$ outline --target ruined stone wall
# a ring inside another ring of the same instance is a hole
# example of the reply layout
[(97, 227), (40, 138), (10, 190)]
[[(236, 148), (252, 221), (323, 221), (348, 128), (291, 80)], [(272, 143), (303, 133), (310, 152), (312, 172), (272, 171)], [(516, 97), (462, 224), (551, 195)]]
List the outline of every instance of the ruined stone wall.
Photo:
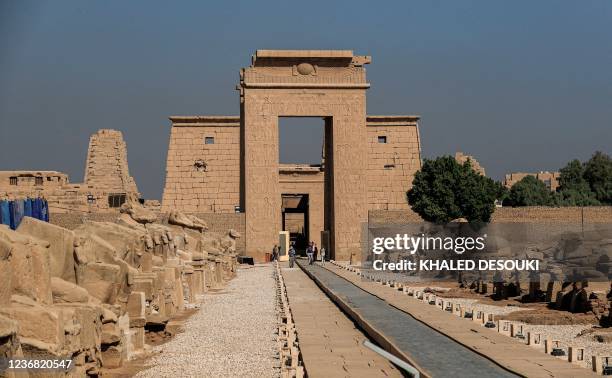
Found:
[(557, 222), (580, 223), (583, 219), (585, 223), (603, 223), (612, 222), (612, 206), (581, 207), (541, 207), (535, 206), (533, 207), (507, 207), (497, 208), (493, 216), (493, 222)]
[(0, 198), (20, 198), (41, 196), (48, 200), (50, 214), (72, 213), (81, 214), (103, 212), (117, 213), (121, 204), (117, 201), (109, 201), (109, 196), (125, 198), (126, 202), (129, 198), (136, 199), (140, 196), (133, 178), (129, 174), (127, 158), (127, 148), (120, 131), (106, 129), (102, 129), (90, 137), (85, 173), (85, 183), (70, 183), (67, 175), (63, 173), (54, 171), (6, 171), (0, 172)]
[(84, 179), (84, 183), (90, 187), (128, 193), (139, 193), (134, 180), (129, 173), (127, 157), (127, 147), (122, 135), (121, 131), (109, 129), (101, 129), (90, 137)]
[(370, 210), (369, 212), (368, 221), (370, 225), (380, 225), (401, 224), (419, 222), (423, 221), (421, 217), (416, 213), (410, 209), (405, 210)]
[(172, 117), (172, 126), (167, 159), (166, 178), (162, 202), (162, 211), (168, 211), (173, 208), (190, 213), (235, 213), (235, 207), (240, 205), (240, 138), (239, 117), (199, 116), (197, 117)]
[(415, 172), (421, 168), (420, 144), (417, 121), (419, 117), (401, 116), (367, 116), (368, 160), (367, 182), (368, 186), (368, 204), (370, 210), (404, 210), (408, 209), (406, 193), (411, 187)]
[(78, 207), (86, 203), (82, 199), (76, 200), (72, 197), (72, 188), (79, 184), (69, 184), (68, 174), (55, 171), (0, 171), (0, 199), (21, 199), (29, 197), (33, 198), (40, 197), (47, 199), (50, 212), (63, 212), (65, 208), (69, 209), (75, 201), (76, 202), (74, 206)]
[(49, 223), (71, 230), (73, 230), (88, 221), (103, 222), (116, 222), (119, 213), (90, 213), (68, 212), (62, 213), (50, 212)]
[(43, 193), (48, 190), (60, 187), (68, 183), (68, 175), (64, 173), (55, 171), (0, 171), (0, 194), (25, 193)]
[[(612, 223), (612, 207), (600, 206), (596, 207), (515, 207), (517, 208), (508, 207), (496, 208), (492, 218), (493, 222), (520, 222), (559, 223), (580, 224), (583, 219), (585, 223)], [(409, 209), (398, 211), (389, 211), (371, 210), (369, 213), (369, 222), (372, 224), (397, 224), (415, 222), (421, 222), (422, 220), (418, 214)]]
[(486, 176), (485, 170), (480, 164), (474, 157), (470, 155), (466, 155), (462, 152), (456, 152), (455, 156), (455, 160), (460, 164), (463, 164), (468, 161), (470, 162), (472, 169), (483, 176)]

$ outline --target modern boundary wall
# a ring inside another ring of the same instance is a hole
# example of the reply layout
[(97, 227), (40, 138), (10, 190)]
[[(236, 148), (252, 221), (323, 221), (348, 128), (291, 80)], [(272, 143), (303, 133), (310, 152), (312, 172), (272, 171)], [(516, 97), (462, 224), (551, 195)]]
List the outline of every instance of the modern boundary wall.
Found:
[[(597, 207), (508, 207), (497, 208), (492, 218), (492, 222), (498, 222), (507, 223), (512, 222), (523, 223), (527, 222), (546, 223), (612, 223), (612, 206), (599, 206)], [(423, 219), (411, 210), (370, 210), (368, 220), (371, 225), (398, 224), (416, 222), (421, 222)]]

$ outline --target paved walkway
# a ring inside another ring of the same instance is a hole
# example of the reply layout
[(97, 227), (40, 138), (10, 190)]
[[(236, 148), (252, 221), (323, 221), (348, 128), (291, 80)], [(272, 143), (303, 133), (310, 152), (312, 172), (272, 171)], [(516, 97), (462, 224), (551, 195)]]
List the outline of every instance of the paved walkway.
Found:
[[(376, 313), (383, 308), (394, 313), (393, 317), (380, 322), (379, 326), (387, 330), (385, 334), (395, 339), (398, 344), (405, 345), (409, 354), (422, 363), (432, 376), (442, 376), (438, 370), (446, 366), (450, 369), (460, 366), (462, 371), (471, 372), (462, 374), (444, 373), (449, 376), (486, 376), (488, 369), (474, 370), (474, 365), (466, 364), (462, 356), (468, 356), (483, 365), (489, 360), (479, 355), (486, 356), (502, 366), (523, 376), (534, 377), (586, 377), (597, 376), (591, 371), (538, 351), (516, 340), (447, 313), (435, 309), (421, 301), (415, 300), (396, 290), (361, 278), (354, 273), (339, 268), (331, 264), (326, 264), (324, 268), (318, 267), (308, 267), (309, 271), (324, 283), (328, 282), (330, 286), (339, 285), (340, 298), (346, 300), (361, 313), (368, 314), (370, 310), (375, 318), (383, 315)], [(396, 327), (400, 318), (408, 331), (404, 334), (398, 334)], [(421, 338), (417, 345), (410, 346), (410, 341), (406, 337)], [(369, 295), (373, 299), (361, 300), (357, 299)], [(509, 374), (494, 365), (501, 374)], [(378, 309), (370, 309), (374, 304)], [(437, 356), (432, 360), (428, 359), (432, 356)]]
[(297, 332), (301, 352), (305, 369), (309, 377), (315, 378), (320, 377), (401, 377), (400, 372), (385, 359), (363, 346), (364, 335), (354, 327), (354, 323), (347, 318), (300, 268), (287, 268), (285, 263), (282, 273), (285, 283), (289, 302)]
[(435, 331), (403, 312), (391, 306), (387, 303), (328, 270), (317, 266), (303, 266), (318, 280), (344, 301), (362, 318), (373, 327), (380, 332), (403, 352), (427, 375), (433, 377), (479, 377), (483, 378), (508, 377), (516, 376), (501, 368), (489, 360)]

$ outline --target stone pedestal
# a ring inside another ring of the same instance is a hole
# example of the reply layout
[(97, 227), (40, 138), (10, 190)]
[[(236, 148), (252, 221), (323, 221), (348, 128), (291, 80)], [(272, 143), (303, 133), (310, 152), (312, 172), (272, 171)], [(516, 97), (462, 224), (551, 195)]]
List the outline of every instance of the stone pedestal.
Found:
[(603, 372), (603, 364), (602, 357), (600, 356), (594, 356), (596, 355), (592, 356), (592, 371), (599, 375), (601, 375)]
[(145, 315), (146, 304), (145, 299), (145, 294), (142, 292), (132, 292), (128, 297), (127, 306), (127, 310), (130, 317), (131, 318), (144, 317)]
[(556, 301), (558, 294), (562, 289), (562, 283), (558, 281), (552, 281), (547, 284), (546, 299), (545, 297), (546, 302)]
[(575, 363), (580, 363), (584, 361), (584, 348), (573, 346), (569, 346), (568, 349), (568, 362)]

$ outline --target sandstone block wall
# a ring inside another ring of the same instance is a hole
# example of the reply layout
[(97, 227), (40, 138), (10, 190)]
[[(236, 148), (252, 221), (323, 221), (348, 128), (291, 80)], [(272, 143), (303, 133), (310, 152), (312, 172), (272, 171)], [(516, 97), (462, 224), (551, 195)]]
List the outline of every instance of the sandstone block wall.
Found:
[(367, 167), (367, 135), (365, 125), (366, 90), (369, 86), (364, 65), (370, 63), (370, 58), (365, 56), (354, 56), (352, 51), (280, 50), (257, 50), (250, 66), (242, 69), (240, 76), (241, 115), (244, 125), (242, 141), (246, 155), (244, 169), (244, 199), (246, 215), (246, 229), (247, 251), (259, 260), (277, 242), (281, 221), (281, 194), (279, 188), (278, 117), (323, 117), (326, 123), (326, 144), (334, 147), (329, 154), (327, 149), (325, 156), (326, 167), (331, 170), (329, 211), (327, 218), (331, 235), (331, 248), (336, 257), (348, 260), (351, 256), (360, 254), (360, 223), (367, 219), (367, 191), (365, 178)]
[(114, 222), (117, 218), (117, 213), (90, 213), (68, 212), (63, 213), (51, 212), (49, 219), (50, 223), (64, 228), (72, 230), (78, 227), (87, 221), (104, 222)]
[(463, 164), (468, 161), (471, 163), (471, 168), (472, 166), (473, 170), (477, 172), (483, 176), (486, 176), (485, 170), (480, 164), (474, 157), (470, 155), (466, 155), (462, 152), (456, 152), (455, 157), (455, 159), (458, 163)]
[(404, 210), (370, 210), (368, 216), (368, 221), (369, 225), (385, 225), (402, 224), (409, 223), (422, 222), (423, 220), (419, 215), (410, 209)]
[(517, 172), (506, 174), (504, 180), (504, 186), (510, 189), (513, 185), (527, 176), (532, 176), (543, 182), (550, 190), (554, 192), (558, 188), (559, 184), (560, 172), (552, 172), (542, 171), (537, 173), (529, 173)]
[(612, 206), (578, 207), (545, 207), (535, 206), (533, 207), (507, 207), (497, 208), (492, 218), (494, 222), (549, 222), (560, 223), (564, 222), (571, 223), (581, 223), (583, 219), (585, 223), (605, 223), (612, 222)]
[[(172, 125), (167, 164), (167, 172), (161, 211), (176, 208), (188, 213), (193, 213), (204, 219), (210, 214), (224, 213), (231, 214), (240, 203), (240, 175), (241, 153), (240, 117), (228, 116), (196, 116), (192, 117), (171, 117)], [(407, 210), (406, 191), (410, 189), (414, 174), (421, 166), (420, 146), (417, 116), (368, 116), (366, 120), (367, 142), (367, 207), (371, 210)], [(309, 198), (309, 223), (310, 239), (320, 245), (320, 231), (325, 229), (325, 206), (333, 206), (333, 199), (324, 204), (325, 173), (319, 170), (314, 174), (301, 167), (291, 170), (289, 165), (280, 165), (276, 156), (278, 184), (274, 184), (276, 194), (273, 200), (280, 202), (282, 194), (307, 194)], [(269, 222), (278, 216), (278, 222), (273, 222), (274, 232), (270, 232), (269, 244), (276, 242), (277, 233), (281, 228), (280, 205), (272, 207), (271, 196), (267, 201), (269, 216), (252, 214), (255, 223)], [(259, 158), (252, 154), (242, 157), (250, 162), (256, 159), (267, 160), (278, 153), (278, 146), (266, 142)], [(334, 162), (332, 143), (330, 139), (329, 156), (325, 167), (332, 169)], [(332, 139), (332, 124), (328, 122), (328, 138)], [(259, 173), (252, 179), (260, 183), (264, 180)], [(268, 195), (258, 183), (256, 192)], [(214, 144), (206, 144), (206, 137), (214, 139)], [(379, 143), (379, 137), (385, 137), (386, 143)], [(275, 122), (272, 127), (277, 134), (278, 127)], [(332, 181), (332, 174), (328, 171), (328, 179)], [(262, 253), (268, 251), (261, 246)]]
[(90, 137), (84, 178), (84, 182), (87, 186), (129, 193), (139, 193), (134, 180), (129, 173), (127, 155), (127, 147), (122, 135), (121, 131), (109, 129), (101, 129)]
[(167, 211), (173, 207), (189, 213), (235, 213), (235, 207), (240, 205), (240, 117), (199, 116), (197, 117), (171, 117), (172, 126), (167, 159), (166, 178), (162, 202), (162, 211)]
[(324, 115), (331, 119), (334, 148), (333, 156), (326, 155), (326, 164), (334, 171), (330, 178), (333, 182), (333, 198), (330, 222), (332, 231), (332, 248), (338, 256), (343, 255), (347, 261), (350, 256), (359, 253), (359, 241), (360, 229), (358, 223), (365, 220), (367, 216), (367, 202), (366, 183), (363, 179), (366, 173), (366, 157), (367, 151), (365, 121), (365, 92), (360, 89), (339, 89), (322, 94), (316, 89), (306, 89), (299, 93), (289, 89), (279, 90), (251, 89), (245, 91), (244, 120), (246, 124), (244, 142), (247, 155), (245, 162), (245, 208), (247, 220), (246, 238), (248, 252), (259, 258), (278, 241), (278, 232), (281, 226), (281, 191), (279, 187), (278, 132), (278, 117), (284, 115), (301, 116)]
[(367, 158), (368, 168), (367, 172), (368, 196), (368, 206), (370, 210), (405, 210), (409, 208), (406, 198), (406, 193), (411, 187), (415, 172), (421, 168), (421, 155), (417, 116), (367, 116), (367, 136), (369, 148)]
[(19, 193), (42, 193), (47, 190), (54, 188), (59, 188), (68, 183), (68, 175), (64, 173), (55, 171), (0, 171), (0, 194)]
[[(496, 208), (492, 218), (492, 222), (514, 222), (560, 223), (579, 224), (584, 220), (585, 223), (612, 223), (612, 207), (608, 206), (586, 207), (537, 207), (506, 207)], [(403, 210), (389, 211), (371, 210), (369, 213), (369, 222), (374, 225), (395, 224), (418, 222), (423, 222), (422, 218), (411, 210)]]
[[(311, 200), (309, 222), (317, 222), (310, 226), (310, 239), (319, 240), (319, 230), (326, 229), (331, 236), (329, 244), (335, 259), (346, 260), (360, 254), (361, 224), (366, 221), (368, 209), (408, 209), (405, 198), (414, 173), (421, 165), (417, 116), (366, 116), (366, 90), (369, 86), (364, 66), (372, 61), (369, 56), (357, 56), (348, 50), (257, 50), (250, 65), (240, 71), (240, 117), (210, 116), (170, 117), (173, 123), (168, 154), (166, 180), (162, 203), (162, 212), (174, 208), (190, 213), (232, 213), (238, 205), (246, 216), (245, 235), (247, 253), (260, 261), (277, 241), (281, 227), (282, 195), (286, 190), (309, 195)], [(322, 117), (325, 122), (325, 185), (296, 182), (283, 178), (278, 157), (278, 117)], [(384, 136), (386, 144), (378, 144), (378, 136)], [(214, 138), (214, 144), (206, 144), (206, 138)]]

